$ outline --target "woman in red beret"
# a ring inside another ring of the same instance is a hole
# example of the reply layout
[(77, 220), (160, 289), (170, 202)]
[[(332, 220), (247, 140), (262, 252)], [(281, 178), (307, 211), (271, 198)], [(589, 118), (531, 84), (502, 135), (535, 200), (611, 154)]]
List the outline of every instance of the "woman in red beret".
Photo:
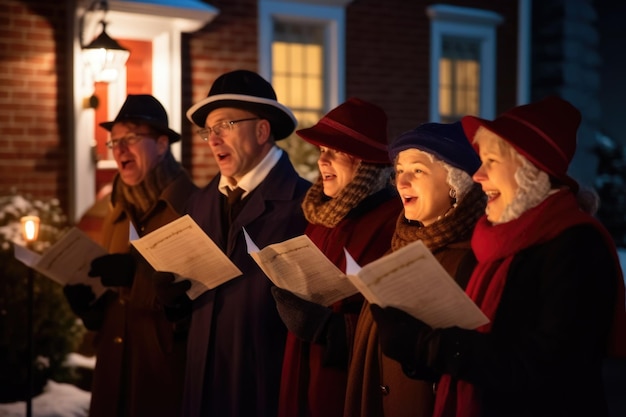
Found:
[[(357, 98), (350, 98), (327, 114), (312, 127), (296, 131), (299, 137), (321, 149), (318, 161), (319, 177), (304, 197), (302, 208), (308, 223), (305, 233), (336, 266), (345, 272), (346, 266), (345, 248), (358, 264), (364, 265), (377, 259), (388, 251), (396, 220), (402, 206), (390, 182), (392, 169), (387, 150), (387, 118), (385, 112), (378, 106)], [(279, 313), (288, 330), (284, 356), (279, 403), (279, 417), (330, 417), (343, 415), (348, 359), (351, 350), (356, 323), (364, 298), (359, 294), (345, 298), (327, 307), (305, 300), (284, 289), (272, 287)]]

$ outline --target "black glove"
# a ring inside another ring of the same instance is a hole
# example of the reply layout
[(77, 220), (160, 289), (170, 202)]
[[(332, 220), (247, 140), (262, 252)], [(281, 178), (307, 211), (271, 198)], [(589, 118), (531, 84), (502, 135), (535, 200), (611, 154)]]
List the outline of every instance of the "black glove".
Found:
[[(404, 370), (409, 376), (414, 377), (418, 372), (424, 374), (424, 368), (432, 365), (438, 346), (438, 339), (439, 333), (426, 324), (403, 311), (393, 307), (382, 308), (377, 305), (373, 304), (369, 307), (378, 327), (379, 341), (382, 350), (385, 355), (397, 361), (402, 365)], [(429, 374), (428, 379), (433, 378)]]
[(91, 308), (91, 304), (95, 301), (96, 297), (90, 286), (82, 284), (78, 284), (72, 285), (68, 284), (63, 287), (63, 291), (65, 296), (72, 311), (78, 316), (84, 315)]
[(330, 308), (303, 299), (299, 297), (287, 290), (275, 286), (270, 289), (276, 302), (278, 313), (288, 329), (302, 340), (314, 343), (325, 344), (326, 332), (327, 325), (333, 314)]
[(102, 286), (121, 286), (130, 287), (132, 284), (136, 267), (134, 257), (129, 253), (117, 253), (106, 255), (93, 259), (91, 263), (91, 268), (88, 274), (91, 277), (101, 277)]
[(117, 298), (117, 294), (111, 291), (108, 291), (96, 300), (96, 297), (90, 286), (82, 284), (68, 284), (63, 287), (63, 291), (66, 298), (71, 309), (77, 316), (81, 318), (86, 328), (90, 330), (97, 330), (101, 327), (104, 320), (106, 306), (112, 302)]
[(154, 271), (152, 278), (157, 300), (163, 305), (166, 316), (170, 321), (178, 321), (188, 316), (191, 312), (192, 303), (186, 293), (191, 287), (191, 282), (187, 279), (175, 282), (176, 277), (172, 272)]

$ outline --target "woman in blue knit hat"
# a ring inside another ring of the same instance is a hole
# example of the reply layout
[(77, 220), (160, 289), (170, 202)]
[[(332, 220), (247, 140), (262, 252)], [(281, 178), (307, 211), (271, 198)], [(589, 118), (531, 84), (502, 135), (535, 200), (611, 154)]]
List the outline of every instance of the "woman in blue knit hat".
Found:
[[(395, 184), (404, 207), (403, 211), (397, 220), (395, 232), (391, 242), (392, 250), (397, 250), (417, 240), (422, 240), (452, 277), (464, 288), (475, 264), (469, 241), (476, 221), (484, 213), (486, 200), (479, 185), (473, 182), (471, 177), (480, 165), (480, 160), (465, 136), (461, 124), (457, 122), (452, 124), (428, 123), (402, 134), (389, 147), (389, 154), (395, 166)], [(405, 375), (399, 363), (383, 355), (378, 344), (378, 330), (370, 311), (370, 306), (366, 304), (361, 313), (357, 327), (353, 352), (349, 372), (348, 387), (344, 417), (366, 416), (415, 417), (430, 416), (433, 409), (434, 398), (432, 381), (414, 380)]]

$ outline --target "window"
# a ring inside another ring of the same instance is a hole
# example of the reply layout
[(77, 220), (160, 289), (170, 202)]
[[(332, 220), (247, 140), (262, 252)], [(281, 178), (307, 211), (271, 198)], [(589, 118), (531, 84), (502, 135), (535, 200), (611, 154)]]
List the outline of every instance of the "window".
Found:
[[(309, 127), (316, 123), (322, 116), (345, 99), (344, 67), (345, 29), (345, 6), (350, 0), (337, 1), (335, 6), (316, 4), (315, 0), (293, 2), (272, 0), (260, 0), (259, 5), (259, 40), (260, 73), (272, 83), (279, 101), (291, 109), (298, 120), (298, 129)], [(303, 177), (313, 180), (317, 177), (317, 149), (294, 134), (286, 140), (281, 140), (278, 144), (287, 150), (296, 169)]]
[(459, 38), (448, 37), (443, 39), (442, 54), (439, 65), (439, 113), (442, 121), (447, 123), (458, 120), (465, 114), (478, 115), (480, 108), (480, 62), (479, 58), (480, 46), (478, 42)]
[(426, 10), (431, 20), (431, 80), (430, 117), (431, 121), (453, 122), (468, 114), (488, 118), (495, 118), (496, 76), (495, 72), (496, 52), (496, 35), (495, 26), (503, 20), (495, 12), (445, 5), (433, 5)]
[(298, 120), (300, 126), (310, 126), (316, 123), (325, 113), (325, 102), (324, 27), (318, 24), (298, 24), (286, 22), (274, 22), (274, 40), (272, 44), (272, 73), (271, 77), (273, 85), (282, 102), (291, 108)]

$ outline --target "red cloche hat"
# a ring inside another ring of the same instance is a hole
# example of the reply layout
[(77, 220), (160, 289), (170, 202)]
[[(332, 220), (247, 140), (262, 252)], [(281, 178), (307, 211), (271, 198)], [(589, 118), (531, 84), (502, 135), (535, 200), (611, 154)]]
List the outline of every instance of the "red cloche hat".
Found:
[(570, 187), (574, 191), (578, 191), (578, 184), (574, 179), (567, 175), (567, 170), (576, 150), (577, 130), (581, 121), (581, 115), (578, 109), (564, 99), (554, 96), (550, 96), (533, 103), (515, 107), (503, 113), (492, 121), (483, 119), (473, 116), (464, 116), (461, 121), (468, 140), (472, 143), (476, 132), (481, 126), (495, 133), (514, 147), (516, 151), (525, 157), (538, 168)]
[(350, 98), (329, 112), (316, 124), (311, 127), (295, 131), (302, 139), (314, 145), (326, 147), (346, 153), (369, 163), (380, 164), (390, 164), (387, 148), (387, 116), (382, 108), (357, 98)]

